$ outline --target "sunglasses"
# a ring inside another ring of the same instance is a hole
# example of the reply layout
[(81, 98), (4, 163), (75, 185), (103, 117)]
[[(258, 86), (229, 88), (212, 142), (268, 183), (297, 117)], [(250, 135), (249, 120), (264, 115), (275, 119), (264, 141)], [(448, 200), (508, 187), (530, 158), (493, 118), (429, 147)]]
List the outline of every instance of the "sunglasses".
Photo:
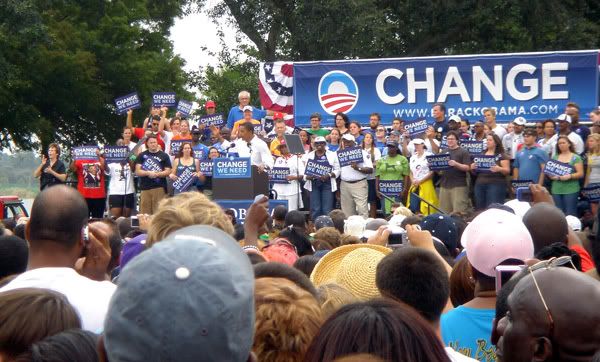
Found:
[(548, 269), (564, 265), (570, 263), (574, 270), (577, 270), (570, 256), (563, 256), (558, 258), (554, 257), (547, 260), (541, 261), (527, 268), (528, 271), (532, 277), (536, 288), (539, 295), (543, 304), (550, 323), (550, 336), (554, 335), (553, 334), (554, 326), (554, 321), (552, 315), (543, 295), (540, 287), (533, 272), (537, 270)]

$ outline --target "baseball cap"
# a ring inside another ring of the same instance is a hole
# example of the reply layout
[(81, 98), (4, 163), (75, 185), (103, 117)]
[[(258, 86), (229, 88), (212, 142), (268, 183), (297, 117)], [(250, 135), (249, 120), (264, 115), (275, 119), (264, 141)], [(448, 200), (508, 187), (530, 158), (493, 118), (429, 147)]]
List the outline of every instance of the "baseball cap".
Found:
[(249, 111), (253, 111), (253, 107), (248, 105), (247, 105), (243, 107), (243, 112)]
[(516, 117), (513, 121), (513, 123), (518, 125), (522, 126), (526, 125), (527, 120), (523, 117)]
[(279, 119), (283, 120), (284, 118), (283, 113), (279, 112), (274, 112), (273, 116), (273, 120), (279, 120)]
[(353, 135), (349, 134), (344, 134), (342, 137), (343, 140), (347, 140), (350, 141), (355, 142), (355, 137)]
[(537, 138), (537, 133), (535, 129), (525, 129), (523, 132), (524, 135), (527, 136), (536, 136)]
[(363, 231), (362, 238), (368, 238), (376, 234), (379, 227), (385, 225), (389, 225), (388, 221), (384, 219), (369, 219), (371, 220), (367, 220), (367, 222), (365, 226), (365, 230)]
[(435, 237), (441, 240), (448, 249), (453, 251), (457, 248), (458, 240), (458, 229), (456, 223), (450, 216), (438, 213), (434, 213), (425, 217), (420, 224), (422, 230), (427, 230)]
[(246, 361), (252, 348), (255, 317), (254, 306), (254, 273), (248, 258), (232, 237), (219, 229), (204, 225), (195, 225), (180, 229), (138, 256), (121, 272), (118, 286), (111, 300), (105, 321), (104, 340), (108, 359), (112, 361), (136, 360), (219, 361)]
[(582, 227), (582, 225), (581, 220), (576, 217), (572, 215), (567, 215), (566, 218), (567, 223), (572, 230), (575, 231), (581, 231)]
[(419, 138), (416, 138), (410, 141), (410, 143), (414, 144), (412, 145), (421, 144), (425, 144), (425, 141), (423, 139)]
[(315, 229), (318, 230), (325, 227), (334, 227), (334, 224), (330, 216), (326, 215), (321, 215), (316, 218), (314, 222)]
[(195, 124), (193, 127), (192, 125), (191, 133), (196, 134), (201, 134), (202, 132)]
[(452, 121), (459, 123), (461, 122), (461, 120), (460, 116), (456, 115), (452, 115), (448, 120), (449, 122)]
[(397, 141), (389, 140), (386, 142), (386, 146), (389, 147), (391, 146), (392, 147), (398, 148), (398, 143)]
[(361, 238), (366, 224), (366, 220), (361, 216), (357, 215), (353, 215), (349, 217), (344, 221), (344, 233), (350, 235)]
[(563, 113), (564, 114), (559, 115), (556, 120), (560, 122), (561, 121), (567, 122), (567, 123), (571, 124), (572, 122), (571, 116), (568, 115)]
[(277, 148), (281, 147), (282, 146), (286, 146), (287, 148), (287, 145), (285, 141), (285, 139), (284, 139), (282, 140), (281, 140), (277, 146)]
[(326, 143), (326, 139), (322, 136), (319, 136), (314, 139), (314, 143)]
[(532, 258), (534, 254), (534, 248), (532, 239), (526, 227), (518, 216), (506, 211), (498, 209), (488, 209), (477, 216), (465, 229), (460, 242), (466, 250), (467, 258), (472, 266), (481, 273), (491, 277), (495, 277), (495, 268), (507, 259), (513, 259), (524, 260)]
[(216, 108), (216, 105), (214, 101), (209, 100), (209, 101), (206, 102), (205, 107), (206, 108)]

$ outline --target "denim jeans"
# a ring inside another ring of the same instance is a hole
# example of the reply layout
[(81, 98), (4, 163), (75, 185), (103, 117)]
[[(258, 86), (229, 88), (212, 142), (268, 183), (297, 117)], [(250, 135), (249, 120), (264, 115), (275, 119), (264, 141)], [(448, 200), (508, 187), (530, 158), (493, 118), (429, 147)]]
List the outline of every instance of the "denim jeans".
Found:
[(553, 194), (552, 196), (554, 200), (556, 206), (563, 211), (565, 215), (572, 215), (578, 217), (577, 213), (578, 193), (573, 193), (571, 194)]
[(474, 192), (475, 206), (477, 210), (483, 210), (487, 208), (490, 204), (494, 203), (498, 203), (503, 204), (505, 200), (506, 196), (507, 186), (505, 183), (491, 183), (487, 184), (476, 184), (474, 187)]
[(333, 200), (335, 196), (332, 190), (330, 181), (323, 182), (319, 180), (312, 180), (312, 190), (310, 194), (310, 201), (311, 215), (313, 222), (319, 216), (324, 215), (328, 215), (331, 210), (332, 210)]

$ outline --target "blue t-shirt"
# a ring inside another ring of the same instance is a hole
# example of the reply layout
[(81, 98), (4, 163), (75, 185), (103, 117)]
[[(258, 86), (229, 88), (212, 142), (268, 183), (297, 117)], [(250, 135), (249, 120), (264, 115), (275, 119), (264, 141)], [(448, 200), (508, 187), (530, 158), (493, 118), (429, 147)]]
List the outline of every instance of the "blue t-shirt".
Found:
[(199, 160), (203, 160), (208, 159), (209, 148), (205, 145), (200, 143), (192, 147), (192, 149), (194, 152), (194, 158)]
[(534, 146), (530, 148), (524, 146), (515, 156), (513, 167), (518, 168), (518, 178), (521, 180), (531, 180), (535, 183), (537, 183), (539, 179), (541, 171), (540, 166), (544, 164), (548, 159), (548, 154), (540, 148)]
[(333, 145), (335, 144), (328, 143), (327, 145), (327, 149), (330, 151), (334, 152), (338, 150), (340, 145), (339, 144)]
[(491, 342), (492, 325), (495, 314), (495, 309), (475, 309), (463, 306), (460, 306), (442, 315), (441, 320), (441, 332), (444, 345), (451, 347), (456, 351), (475, 359), (486, 362), (496, 362), (496, 348)]
[[(227, 120), (227, 127), (231, 130), (233, 127), (235, 122), (244, 118), (243, 111), (239, 108), (239, 104), (231, 108)], [(252, 119), (259, 120), (266, 117), (268, 111), (253, 107), (253, 114)]]

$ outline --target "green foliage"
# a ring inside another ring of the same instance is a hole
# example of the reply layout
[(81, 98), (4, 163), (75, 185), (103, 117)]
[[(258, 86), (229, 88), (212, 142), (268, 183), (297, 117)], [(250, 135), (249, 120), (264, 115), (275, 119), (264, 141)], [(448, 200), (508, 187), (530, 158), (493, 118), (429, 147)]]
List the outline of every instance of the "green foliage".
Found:
[[(172, 45), (168, 39), (168, 31), (175, 17), (180, 15), (186, 1), (174, 0), (163, 1), (155, 0), (136, 1), (132, 0), (98, 1), (89, 0), (5, 0), (0, 3), (0, 12), (4, 15), (0, 22), (0, 89), (1, 124), (0, 149), (15, 144), (18, 148), (28, 149), (38, 146), (36, 139), (44, 145), (56, 141), (68, 146), (93, 142), (112, 142), (117, 138), (124, 123), (124, 116), (115, 115), (113, 101), (118, 96), (137, 90), (142, 98), (144, 107), (149, 107), (151, 91), (176, 91), (179, 96), (189, 98), (190, 94), (185, 89), (189, 77), (182, 70), (185, 61), (173, 54)], [(136, 118), (140, 121), (145, 115), (146, 111), (137, 111)]]

